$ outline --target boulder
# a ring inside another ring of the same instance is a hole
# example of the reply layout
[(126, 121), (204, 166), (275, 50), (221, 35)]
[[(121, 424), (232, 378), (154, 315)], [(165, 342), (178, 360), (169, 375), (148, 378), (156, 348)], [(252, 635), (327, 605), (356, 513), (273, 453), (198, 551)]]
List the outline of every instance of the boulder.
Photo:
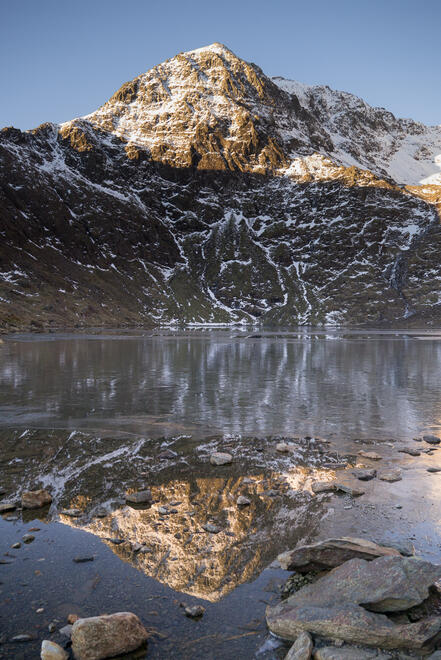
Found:
[(304, 587), (282, 603), (267, 608), (267, 620), (270, 630), (280, 637), (293, 640), (303, 631), (331, 639), (343, 639), (344, 641), (389, 649), (418, 649), (429, 646), (431, 642), (441, 631), (441, 617), (429, 617), (416, 623), (396, 624), (383, 613), (403, 611), (424, 601), (428, 597), (430, 587), (441, 578), (441, 567), (422, 560), (397, 556), (384, 556), (373, 560), (351, 559), (311, 584)]
[(129, 612), (121, 612), (113, 614), (79, 619), (73, 624), (71, 637), (74, 656), (77, 660), (99, 660), (134, 651), (147, 641), (148, 633), (137, 616)]
[(43, 640), (42, 643), (40, 656), (41, 660), (67, 660), (69, 654), (60, 646), (54, 642), (49, 640)]
[(131, 493), (127, 492), (125, 496), (126, 502), (131, 503), (138, 504), (142, 504), (146, 503), (151, 504), (153, 500), (152, 494), (150, 490), (144, 490), (140, 491)]
[(381, 653), (379, 653), (375, 650), (355, 648), (339, 648), (328, 646), (316, 650), (313, 656), (314, 660), (389, 660), (392, 656)]
[(283, 569), (306, 573), (313, 571), (327, 570), (338, 566), (350, 559), (357, 558), (372, 560), (382, 556), (400, 556), (399, 551), (393, 548), (382, 546), (367, 540), (350, 537), (343, 537), (336, 539), (329, 539), (310, 545), (305, 545), (279, 555), (278, 560)]
[(295, 642), (285, 657), (285, 660), (310, 660), (313, 648), (313, 642), (311, 636), (306, 632), (302, 632), (297, 638)]
[(232, 463), (232, 457), (229, 453), (219, 452), (214, 452), (210, 457), (210, 462), (211, 464), (216, 466), (220, 466)]
[(41, 489), (42, 490), (31, 491), (27, 491), (23, 492), (21, 500), (22, 507), (25, 509), (35, 509), (44, 507), (52, 502), (52, 497), (47, 490)]

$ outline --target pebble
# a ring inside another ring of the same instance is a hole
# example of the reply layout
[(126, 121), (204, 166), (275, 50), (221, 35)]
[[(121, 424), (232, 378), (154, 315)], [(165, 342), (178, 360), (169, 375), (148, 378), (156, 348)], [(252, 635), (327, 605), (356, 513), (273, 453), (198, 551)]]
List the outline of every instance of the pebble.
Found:
[(187, 617), (194, 618), (198, 618), (204, 615), (205, 609), (203, 606), (199, 605), (194, 605), (196, 606), (191, 606), (185, 607), (184, 611)]
[(439, 437), (432, 435), (426, 435), (421, 439), (427, 443), (429, 444), (436, 445), (440, 444), (441, 440)]
[(106, 517), (108, 514), (107, 510), (103, 507), (98, 507), (93, 514), (95, 517), (102, 518)]
[(355, 488), (342, 484), (335, 484), (335, 487), (336, 491), (340, 491), (344, 493), (348, 494), (353, 497), (357, 497), (361, 496), (366, 493), (365, 492), (364, 490)]
[(68, 624), (72, 624), (73, 625), (80, 617), (76, 614), (73, 613), (69, 614), (67, 618)]
[(401, 472), (399, 469), (395, 469), (388, 472), (384, 472), (377, 476), (380, 480), (392, 483), (395, 482), (402, 480)]
[(36, 537), (31, 534), (25, 534), (22, 538), (22, 539), (24, 543), (28, 544), (34, 541)]
[(238, 506), (246, 506), (251, 504), (251, 500), (246, 497), (241, 495), (241, 496), (238, 497), (236, 502)]
[(365, 451), (362, 450), (357, 453), (364, 458), (377, 461), (382, 459), (382, 456), (375, 452)]
[(220, 532), (220, 529), (216, 526), (210, 523), (207, 523), (203, 525), (203, 529), (208, 532), (216, 534)]
[(18, 643), (31, 641), (35, 638), (32, 635), (28, 634), (20, 634), (11, 638), (11, 642), (18, 642)]
[(428, 472), (433, 473), (441, 472), (441, 467), (430, 467), (426, 469)]
[(152, 503), (153, 498), (150, 490), (145, 490), (131, 493), (127, 492), (125, 496), (126, 502), (138, 504), (148, 504)]
[(82, 515), (82, 511), (78, 509), (66, 509), (68, 510), (63, 510), (62, 509), (61, 514), (71, 517), (78, 517)]
[(222, 452), (214, 452), (210, 457), (210, 462), (212, 465), (219, 466), (228, 464), (232, 463), (232, 455), (228, 453)]
[(13, 549), (17, 549), (21, 548), (21, 543), (19, 542), (15, 543), (10, 547)]
[(421, 452), (419, 450), (411, 448), (404, 448), (397, 451), (400, 453), (405, 453), (411, 456), (415, 456), (414, 457), (422, 455), (421, 454)]
[(51, 622), (48, 626), (48, 631), (51, 633), (55, 632), (55, 631), (57, 627), (55, 623), (53, 622)]
[(78, 556), (72, 559), (76, 563), (82, 563), (94, 561), (94, 556)]
[(371, 480), (375, 478), (378, 472), (374, 469), (357, 469), (352, 472), (353, 475), (358, 479), (363, 481), (367, 481)]
[(290, 445), (289, 445), (285, 443), (278, 443), (276, 446), (276, 450), (281, 453), (285, 453), (289, 452), (291, 448)]

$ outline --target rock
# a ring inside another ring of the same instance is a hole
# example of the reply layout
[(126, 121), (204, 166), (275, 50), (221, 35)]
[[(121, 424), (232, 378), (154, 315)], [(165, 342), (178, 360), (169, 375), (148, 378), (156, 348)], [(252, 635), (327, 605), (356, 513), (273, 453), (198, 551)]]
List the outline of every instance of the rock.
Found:
[(379, 653), (375, 650), (371, 650), (356, 648), (338, 648), (331, 646), (327, 646), (316, 650), (313, 656), (314, 660), (389, 660), (392, 656), (381, 653)]
[(22, 537), (22, 541), (26, 544), (28, 544), (34, 541), (36, 537), (31, 534), (26, 534)]
[(371, 460), (377, 461), (382, 459), (382, 456), (375, 452), (371, 451), (366, 451), (362, 450), (358, 452), (358, 455), (363, 457), (364, 458)]
[(27, 491), (23, 492), (21, 500), (22, 507), (26, 509), (32, 509), (41, 508), (51, 503), (53, 498), (47, 490), (42, 489), (35, 491)]
[(40, 656), (41, 660), (67, 660), (69, 654), (60, 646), (54, 642), (47, 640), (43, 640), (42, 643)]
[(295, 642), (285, 657), (285, 660), (310, 660), (313, 648), (313, 642), (311, 636), (306, 632), (302, 632), (297, 638)]
[(363, 481), (367, 481), (371, 480), (375, 478), (378, 472), (374, 469), (357, 469), (352, 472), (353, 475), (358, 479)]
[(241, 495), (241, 496), (238, 497), (236, 503), (239, 506), (246, 506), (251, 504), (251, 500), (246, 497)]
[(8, 501), (4, 501), (6, 502), (0, 502), (0, 514), (6, 512), (15, 510), (17, 506), (16, 503)]
[(185, 607), (185, 613), (187, 617), (194, 618), (198, 618), (204, 615), (205, 609), (203, 606), (199, 605), (193, 605), (195, 606), (191, 606)]
[(215, 525), (211, 523), (207, 523), (202, 526), (205, 531), (216, 534), (220, 532), (220, 529)]
[(324, 492), (335, 492), (336, 488), (334, 483), (330, 482), (322, 481), (315, 481), (311, 483), (311, 488), (314, 493), (317, 494)]
[(125, 496), (126, 502), (138, 504), (142, 504), (146, 503), (151, 504), (153, 500), (152, 494), (150, 490), (140, 491), (131, 493), (127, 492)]
[(425, 659), (427, 660), (441, 660), (441, 650), (437, 650), (439, 651), (436, 651), (432, 654)]
[(436, 445), (440, 444), (441, 440), (439, 437), (432, 435), (426, 435), (421, 439), (427, 443), (432, 445)]
[(222, 452), (214, 452), (210, 457), (210, 462), (212, 465), (219, 466), (228, 464), (232, 463), (232, 458), (231, 454)]
[(72, 624), (73, 625), (80, 617), (76, 614), (73, 613), (69, 614), (67, 618), (68, 624)]
[(76, 660), (98, 660), (134, 651), (147, 641), (148, 633), (137, 616), (129, 612), (120, 612), (113, 614), (79, 619), (73, 624), (72, 633), (72, 649)]
[(335, 470), (341, 469), (345, 469), (348, 465), (348, 463), (346, 462), (326, 462), (322, 464), (322, 467)]
[(29, 634), (20, 634), (11, 638), (10, 642), (21, 643), (35, 640), (33, 636)]
[(70, 638), (72, 634), (73, 625), (71, 624), (67, 624), (69, 625), (66, 625), (59, 630), (59, 633), (65, 636)]
[(441, 472), (441, 467), (430, 467), (426, 469), (428, 472), (433, 473)]
[(281, 453), (285, 453), (289, 452), (291, 448), (290, 445), (289, 445), (285, 443), (278, 443), (276, 446), (276, 451), (280, 452)]
[(392, 483), (395, 482), (402, 480), (401, 472), (402, 471), (398, 469), (394, 469), (389, 471), (380, 473), (378, 477), (380, 480)]
[(17, 549), (21, 548), (21, 543), (19, 542), (14, 543), (11, 547), (13, 549)]
[(84, 563), (94, 561), (94, 556), (78, 556), (74, 558), (73, 557), (73, 562), (78, 563)]
[(415, 456), (414, 457), (422, 455), (421, 454), (421, 452), (419, 450), (411, 448), (404, 448), (397, 451), (400, 453), (405, 453), (411, 456)]
[(344, 537), (335, 539), (328, 539), (314, 544), (301, 546), (278, 556), (278, 560), (283, 570), (293, 570), (302, 573), (306, 573), (334, 568), (350, 559), (357, 558), (368, 560), (372, 560), (382, 556), (400, 556), (398, 550), (386, 546), (382, 546), (367, 540), (350, 537)]
[(57, 627), (55, 622), (51, 622), (48, 626), (48, 631), (51, 633), (55, 632), (55, 631)]
[(338, 493), (338, 491), (348, 494), (353, 497), (357, 497), (361, 496), (366, 493), (365, 492), (364, 490), (355, 488), (344, 484), (335, 484), (335, 489)]
[(417, 649), (429, 643), (441, 630), (441, 617), (430, 617), (411, 624), (397, 624), (382, 613), (403, 611), (424, 601), (428, 596), (430, 587), (441, 577), (441, 567), (422, 560), (397, 556), (383, 556), (371, 561), (350, 559), (313, 583), (304, 587), (282, 603), (267, 608), (267, 620), (270, 630), (280, 637), (294, 640), (303, 631), (333, 639), (342, 639), (349, 642), (391, 649), (411, 648)]
[(68, 509), (66, 510), (62, 510), (60, 514), (65, 515), (69, 517), (77, 517), (81, 516), (83, 512), (79, 509)]
[(102, 518), (106, 517), (108, 515), (108, 511), (103, 507), (97, 507), (93, 514), (95, 517)]
[(178, 456), (179, 455), (175, 452), (169, 449), (165, 449), (159, 453), (158, 458), (162, 460), (165, 459), (172, 459)]

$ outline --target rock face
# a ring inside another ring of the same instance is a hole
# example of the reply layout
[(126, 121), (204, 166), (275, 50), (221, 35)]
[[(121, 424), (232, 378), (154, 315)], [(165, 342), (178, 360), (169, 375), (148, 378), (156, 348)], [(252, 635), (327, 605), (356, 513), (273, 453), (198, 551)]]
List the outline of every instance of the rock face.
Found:
[(338, 566), (350, 559), (358, 558), (368, 560), (372, 560), (384, 556), (400, 556), (399, 551), (393, 548), (378, 545), (370, 541), (349, 537), (344, 537), (337, 539), (329, 539), (310, 545), (305, 545), (279, 555), (278, 560), (284, 570), (294, 570), (301, 573), (307, 573), (313, 571), (327, 570)]
[(27, 491), (23, 492), (21, 500), (22, 507), (26, 509), (34, 509), (44, 507), (52, 502), (52, 497), (48, 491), (42, 489), (35, 491)]
[(98, 660), (134, 651), (147, 641), (148, 633), (136, 615), (128, 612), (120, 612), (115, 614), (79, 619), (72, 626), (72, 649), (76, 660)]
[(396, 624), (383, 613), (402, 611), (422, 602), (428, 597), (430, 587), (441, 577), (441, 567), (413, 558), (385, 556), (369, 562), (362, 559), (349, 560), (312, 584), (305, 586), (281, 604), (267, 608), (267, 621), (271, 631), (284, 638), (295, 639), (303, 630), (329, 638), (385, 648), (404, 648), (417, 649), (429, 644), (441, 629), (441, 617), (433, 617), (411, 624)]
[[(440, 318), (438, 299), (441, 270), (436, 257), (441, 246), (439, 154), (441, 150), (441, 129), (398, 118), (349, 94), (268, 77), (256, 65), (245, 62), (220, 43), (179, 55), (127, 83), (94, 113), (61, 125), (46, 124), (26, 133), (10, 127), (0, 131), (0, 211), (3, 235), (0, 247), (0, 320), (6, 329), (75, 325), (153, 324), (163, 321), (301, 323), (317, 324), (384, 323), (415, 324)], [(412, 173), (403, 181), (402, 172)]]

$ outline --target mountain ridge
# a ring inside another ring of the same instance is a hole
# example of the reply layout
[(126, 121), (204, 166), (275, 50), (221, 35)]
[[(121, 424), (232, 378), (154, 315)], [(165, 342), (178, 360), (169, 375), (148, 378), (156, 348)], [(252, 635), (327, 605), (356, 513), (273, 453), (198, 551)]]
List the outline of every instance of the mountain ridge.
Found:
[[(440, 236), (441, 187), (437, 183), (438, 132), (410, 120), (401, 120), (350, 95), (291, 83), (288, 91), (266, 76), (257, 65), (242, 61), (221, 43), (177, 55), (124, 85), (95, 112), (59, 125), (45, 124), (25, 133), (13, 128), (0, 130), (0, 208), (2, 244), (0, 248), (0, 318), (4, 330), (67, 326), (233, 323), (298, 324), (410, 324), (437, 322), (441, 311), (438, 291), (441, 275), (436, 265)], [(407, 180), (391, 176), (397, 169), (397, 155), (403, 154)]]

